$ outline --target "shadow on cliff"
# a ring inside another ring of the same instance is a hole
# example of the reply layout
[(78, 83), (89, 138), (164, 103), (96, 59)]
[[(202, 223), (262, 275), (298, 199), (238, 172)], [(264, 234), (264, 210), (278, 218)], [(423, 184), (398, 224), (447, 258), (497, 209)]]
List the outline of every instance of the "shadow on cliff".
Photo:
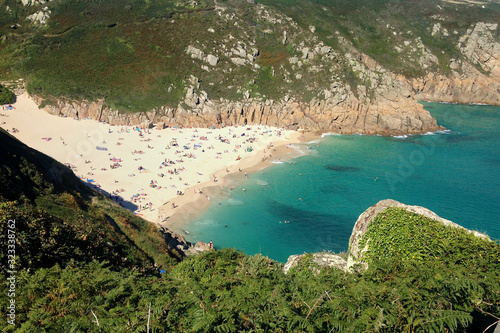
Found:
[(114, 201), (122, 207), (133, 212), (137, 210), (139, 207), (134, 203), (130, 201), (125, 200), (122, 196), (118, 195), (113, 195), (107, 191), (96, 185), (92, 183), (86, 182), (82, 182), (85, 184), (89, 187), (102, 194)]

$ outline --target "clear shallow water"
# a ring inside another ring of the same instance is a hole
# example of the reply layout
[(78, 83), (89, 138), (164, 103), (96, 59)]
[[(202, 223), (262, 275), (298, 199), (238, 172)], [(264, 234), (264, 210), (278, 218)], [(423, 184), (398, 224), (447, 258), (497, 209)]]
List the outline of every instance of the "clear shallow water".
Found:
[(302, 146), (309, 154), (250, 175), (247, 179), (241, 178), (232, 191), (225, 189), (224, 199), (216, 199), (209, 210), (188, 226), (190, 241), (213, 241), (216, 247), (233, 247), (250, 254), (260, 253), (285, 263), (289, 255), (326, 250), (337, 252), (346, 251), (352, 228), (359, 215), (370, 206), (384, 199), (391, 198), (407, 204), (423, 206), (465, 227), (485, 232), (495, 239), (500, 239), (500, 131), (500, 107), (472, 105), (467, 106), (445, 104), (423, 103), (425, 108), (449, 131), (419, 136), (398, 137), (346, 136), (328, 136), (319, 142)]

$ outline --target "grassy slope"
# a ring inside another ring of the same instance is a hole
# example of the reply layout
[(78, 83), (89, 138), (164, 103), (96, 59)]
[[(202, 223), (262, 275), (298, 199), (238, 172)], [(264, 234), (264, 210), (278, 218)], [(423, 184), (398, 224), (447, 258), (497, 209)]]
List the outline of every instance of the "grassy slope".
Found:
[[(68, 95), (72, 97), (94, 99), (104, 97), (110, 106), (130, 111), (149, 109), (154, 106), (166, 104), (175, 105), (182, 95), (186, 69), (185, 59), (186, 37), (190, 32), (190, 27), (185, 24), (171, 23), (177, 20), (191, 20), (194, 26), (204, 20), (206, 12), (191, 12), (187, 9), (178, 8), (174, 9), (171, 2), (161, 1), (165, 6), (146, 7), (138, 2), (131, 1), (123, 2), (110, 1), (103, 5), (95, 3), (61, 6), (53, 15), (53, 23), (47, 30), (33, 38), (26, 51), (33, 54), (22, 66), (22, 71), (31, 77), (30, 91), (37, 94)], [(172, 91), (168, 93), (168, 87), (173, 87)], [(185, 14), (185, 18), (178, 17)]]
[[(36, 28), (20, 18), (40, 9), (33, 7), (24, 7), (11, 0), (2, 0), (13, 9), (0, 17), (0, 78), (15, 78), (21, 75), (28, 79), (30, 92), (45, 96), (62, 96), (93, 99), (104, 98), (109, 105), (123, 111), (147, 110), (162, 105), (176, 106), (183, 97), (190, 74), (200, 78), (204, 89), (213, 100), (222, 97), (236, 100), (242, 97), (241, 89), (250, 91), (252, 95), (278, 98), (290, 91), (300, 97), (309, 85), (317, 91), (330, 80), (321, 76), (304, 74), (304, 79), (287, 82), (282, 77), (291, 70), (288, 57), (299, 54), (290, 46), (284, 46), (279, 41), (287, 24), (270, 25), (256, 15), (255, 6), (239, 0), (219, 1), (228, 14), (235, 14), (245, 27), (243, 30), (220, 18), (213, 9), (215, 4), (211, 0), (199, 1), (194, 7), (188, 2), (167, 0), (149, 1), (130, 0), (84, 1), (62, 1), (50, 4), (51, 18), (47, 27)], [(412, 77), (423, 75), (424, 71), (412, 55), (396, 52), (394, 46), (401, 46), (404, 40), (413, 40), (420, 36), (424, 45), (438, 57), (440, 65), (427, 70), (448, 72), (449, 59), (461, 57), (457, 48), (459, 36), (476, 21), (496, 22), (500, 20), (500, 5), (493, 3), (483, 9), (479, 6), (456, 5), (428, 0), (419, 1), (401, 0), (354, 1), (296, 0), (263, 0), (262, 3), (292, 18), (306, 31), (310, 25), (315, 25), (319, 39), (342, 54), (344, 46), (338, 44), (337, 33), (352, 42), (355, 48), (369, 55), (390, 70)], [(223, 56), (216, 70), (205, 72), (185, 54), (186, 45), (201, 43), (210, 48), (227, 43), (227, 36), (232, 33), (237, 40), (248, 42), (242, 31), (254, 39), (261, 53), (258, 59), (261, 68), (257, 73), (243, 66), (235, 67)], [(356, 75), (341, 67), (336, 69), (340, 78), (352, 86), (356, 85)], [(451, 33), (449, 37), (431, 36), (432, 25), (438, 22)], [(216, 35), (206, 31), (210, 27), (216, 27)], [(270, 28), (275, 32), (270, 34), (262, 33)], [(10, 28), (17, 23), (22, 24), (16, 29)]]
[[(275, 8), (289, 16), (305, 28), (311, 25), (316, 26), (318, 34), (325, 43), (334, 47), (338, 47), (335, 36), (337, 32), (353, 43), (356, 49), (370, 56), (386, 68), (409, 77), (417, 77), (422, 75), (426, 72), (416, 63), (405, 58), (395, 50), (394, 45), (403, 46), (403, 40), (420, 36), (424, 45), (430, 49), (438, 58), (440, 63), (440, 68), (430, 68), (430, 70), (447, 72), (450, 58), (460, 59), (460, 53), (457, 47), (459, 36), (464, 34), (471, 25), (477, 22), (498, 22), (500, 15), (498, 4), (489, 4), (487, 10), (477, 6), (455, 5), (444, 2), (437, 2), (433, 0), (414, 1), (408, 0), (378, 0), (374, 1), (358, 0), (351, 1), (345, 0), (334, 1), (318, 0), (263, 0), (262, 3)], [(433, 37), (430, 33), (434, 23), (439, 23), (451, 33), (447, 38), (437, 35)], [(450, 32), (457, 31), (456, 35)]]
[(377, 216), (370, 225), (360, 244), (361, 249), (368, 243), (368, 249), (363, 253), (363, 259), (372, 264), (375, 260), (399, 260), (404, 265), (411, 265), (417, 262), (425, 262), (438, 265), (443, 262), (447, 264), (462, 264), (468, 261), (475, 261), (474, 265), (482, 266), (486, 270), (492, 265), (491, 269), (500, 270), (500, 249), (498, 242), (493, 242), (477, 237), (463, 229), (448, 227), (439, 222), (423, 216), (409, 212), (400, 208), (388, 208)]
[[(18, 268), (33, 269), (41, 267), (50, 267), (57, 263), (65, 265), (71, 260), (86, 262), (96, 259), (100, 261), (106, 260), (117, 269), (123, 266), (143, 271), (151, 269), (155, 261), (165, 267), (170, 267), (180, 256), (175, 249), (169, 249), (157, 228), (150, 223), (135, 216), (102, 195), (88, 188), (65, 166), (23, 144), (1, 129), (0, 134), (0, 154), (2, 158), (0, 165), (0, 215), (1, 241), (6, 243), (7, 223), (9, 219), (16, 220), (17, 239), (18, 247), (23, 249)], [(1, 256), (1, 266), (6, 265), (5, 252)]]

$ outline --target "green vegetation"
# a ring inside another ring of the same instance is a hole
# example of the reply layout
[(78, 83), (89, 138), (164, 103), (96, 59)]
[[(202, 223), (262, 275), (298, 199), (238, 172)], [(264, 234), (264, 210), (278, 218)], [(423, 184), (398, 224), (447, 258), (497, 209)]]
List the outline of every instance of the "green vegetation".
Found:
[(15, 94), (6, 87), (0, 84), (0, 105), (5, 104), (10, 104), (15, 102), (16, 100), (16, 98)]
[[(372, 223), (366, 235), (370, 240), (365, 256), (370, 265), (366, 271), (348, 273), (335, 268), (316, 269), (311, 255), (307, 255), (285, 275), (281, 264), (260, 255), (248, 256), (231, 249), (216, 250), (179, 261), (180, 255), (170, 248), (154, 226), (126, 211), (100, 194), (85, 187), (67, 168), (27, 147), (1, 130), (0, 163), (0, 243), (7, 244), (9, 220), (15, 220), (16, 240), (16, 327), (2, 322), (3, 331), (67, 332), (72, 331), (113, 332), (123, 331), (144, 332), (149, 318), (151, 332), (457, 332), (482, 331), (500, 317), (500, 244), (475, 237), (459, 229), (445, 227), (436, 222), (399, 209), (387, 209)], [(8, 285), (3, 283), (0, 289), (0, 305), (5, 309), (10, 301), (7, 293)], [(0, 253), (1, 280), (8, 278), (6, 253)], [(159, 263), (165, 274), (154, 271), (153, 262)]]
[(416, 262), (430, 262), (452, 264), (460, 264), (472, 260), (476, 266), (482, 266), (486, 270), (488, 265), (494, 263), (497, 269), (500, 269), (500, 250), (496, 243), (487, 241), (472, 234), (463, 229), (448, 227), (437, 221), (412, 213), (400, 208), (389, 208), (380, 213), (370, 225), (360, 244), (360, 248), (369, 245), (363, 255), (363, 260), (371, 264), (376, 260), (399, 260), (404, 265), (412, 265)]
[[(395, 259), (372, 265), (364, 274), (349, 274), (333, 268), (325, 268), (317, 275), (313, 274), (306, 259), (285, 276), (280, 264), (259, 255), (247, 256), (237, 251), (226, 249), (188, 258), (161, 276), (141, 276), (130, 270), (114, 271), (104, 264), (95, 262), (83, 265), (71, 262), (64, 268), (57, 265), (49, 269), (45, 268), (29, 273), (23, 270), (18, 277), (19, 292), (17, 299), (18, 308), (16, 314), (23, 330), (63, 332), (70, 331), (145, 331), (150, 303), (150, 328), (156, 332), (256, 332), (378, 332), (464, 332), (467, 326), (474, 331), (480, 331), (496, 320), (486, 314), (500, 315), (499, 270), (494, 268), (484, 272), (472, 265), (433, 265), (417, 262), (403, 270)], [(2, 291), (0, 304), (6, 305), (6, 293)], [(92, 312), (98, 317), (98, 328)]]
[[(398, 209), (387, 209), (374, 220), (365, 236), (367, 270), (349, 273), (333, 268), (322, 268), (318, 274), (309, 254), (285, 276), (282, 264), (259, 255), (251, 256), (226, 248), (181, 260), (184, 255), (170, 245), (156, 227), (120, 207), (105, 196), (86, 187), (67, 167), (33, 150), (0, 129), (0, 243), (7, 244), (9, 220), (16, 224), (16, 328), (2, 321), (3, 331), (63, 332), (74, 331), (116, 332), (144, 332), (149, 318), (152, 332), (480, 332), (500, 318), (500, 244), (475, 237), (460, 229), (446, 227), (426, 218)], [(307, 102), (334, 77), (355, 89), (364, 83), (360, 74), (339, 59), (350, 49), (337, 36), (345, 37), (353, 46), (392, 71), (412, 77), (424, 74), (416, 59), (418, 52), (398, 52), (394, 47), (417, 37), (440, 61), (432, 70), (447, 73), (450, 58), (459, 59), (458, 37), (477, 20), (498, 22), (499, 5), (488, 5), (488, 12), (476, 7), (443, 3), (441, 17), (437, 18), (435, 1), (385, 0), (367, 1), (285, 0), (262, 0), (265, 4), (293, 18), (305, 32), (314, 24), (318, 39), (335, 50), (340, 66), (329, 70), (308, 71), (319, 59), (304, 59), (298, 45), (304, 36), (289, 26), (270, 23), (258, 16), (253, 4), (236, 0), (219, 0), (227, 15), (237, 15), (245, 25), (245, 30), (235, 28), (234, 22), (220, 19), (211, 1), (131, 0), (65, 0), (48, 2), (52, 13), (48, 26), (31, 25), (23, 18), (39, 10), (39, 6), (22, 6), (15, 0), (0, 1), (11, 9), (0, 15), (0, 78), (27, 78), (29, 92), (49, 98), (101, 99), (109, 106), (124, 111), (141, 111), (164, 105), (178, 105), (193, 74), (211, 98), (241, 99), (245, 91), (254, 97), (275, 99), (290, 92)], [(255, 66), (233, 66), (230, 57), (221, 51), (217, 69), (202, 70), (200, 60), (190, 58), (185, 51), (189, 44), (214, 50), (223, 42), (228, 50), (253, 37), (258, 53)], [(6, 252), (0, 252), (1, 279), (6, 282), (8, 258)], [(452, 33), (449, 38), (429, 33), (437, 22)], [(7, 283), (0, 288), (0, 306), (8, 307)], [(286, 28), (294, 43), (277, 43)], [(297, 57), (305, 66), (299, 70), (289, 58)], [(156, 262), (166, 273), (161, 274), (153, 268)], [(303, 80), (293, 80), (299, 71)], [(217, 30), (217, 34), (207, 31), (208, 26)], [(8, 93), (0, 86), (0, 97)], [(225, 39), (230, 33), (235, 40)]]
[[(196, 92), (205, 91), (210, 99), (241, 100), (247, 91), (253, 98), (278, 99), (289, 93), (301, 101), (308, 102), (331, 84), (348, 84), (356, 95), (358, 85), (370, 85), (359, 73), (348, 66), (343, 56), (354, 49), (373, 58), (386, 69), (411, 78), (422, 76), (428, 71), (449, 73), (450, 59), (464, 60), (458, 48), (459, 39), (475, 22), (499, 22), (500, 8), (494, 3), (478, 6), (433, 1), (387, 0), (368, 1), (282, 0), (263, 0), (264, 9), (273, 18), (279, 17), (280, 24), (264, 18), (260, 7), (242, 0), (218, 1), (224, 12), (220, 17), (213, 1), (161, 0), (52, 1), (46, 4), (51, 12), (47, 25), (32, 24), (24, 18), (40, 10), (40, 6), (25, 6), (13, 0), (3, 0), (9, 9), (0, 19), (0, 79), (26, 78), (28, 92), (50, 99), (64, 98), (102, 100), (106, 105), (124, 112), (144, 111), (163, 106), (176, 107), (183, 99), (192, 74), (199, 79), (201, 86)], [(315, 41), (332, 47), (337, 56), (323, 67), (320, 54), (314, 59), (302, 59), (301, 48), (311, 42), (310, 26), (315, 26)], [(256, 47), (260, 52), (254, 64), (234, 65), (230, 50), (241, 45)], [(221, 59), (216, 67), (208, 66), (203, 60), (193, 59), (186, 53), (187, 45), (194, 45), (207, 53), (212, 52)], [(438, 23), (448, 34), (432, 34), (433, 26)], [(426, 60), (424, 48), (437, 58), (438, 63)], [(305, 65), (299, 66), (290, 63), (290, 57), (298, 57)], [(298, 25), (287, 23), (285, 15), (292, 18)], [(285, 31), (289, 41), (282, 42)], [(347, 39), (348, 44), (341, 42), (340, 38)]]
[[(263, 4), (276, 8), (281, 12), (291, 17), (305, 29), (311, 25), (317, 27), (317, 33), (325, 44), (339, 49), (335, 36), (339, 34), (351, 42), (356, 49), (370, 56), (384, 67), (394, 72), (403, 74), (408, 77), (417, 77), (422, 75), (426, 72), (411, 55), (407, 55), (407, 51), (401, 53), (397, 52), (395, 46), (403, 46), (404, 39), (415, 39), (420, 36), (424, 46), (430, 49), (439, 61), (439, 67), (426, 69), (433, 71), (449, 72), (450, 58), (461, 59), (461, 55), (457, 47), (459, 38), (474, 22), (497, 22), (500, 18), (497, 4), (486, 5), (488, 9), (462, 4), (455, 4), (430, 0), (419, 1), (403, 0), (381, 0), (375, 1), (357, 0), (353, 1), (343, 0), (336, 1), (314, 0), (262, 0)], [(446, 38), (440, 34), (432, 36), (431, 31), (435, 23), (439, 23), (443, 28), (448, 29), (449, 34)]]

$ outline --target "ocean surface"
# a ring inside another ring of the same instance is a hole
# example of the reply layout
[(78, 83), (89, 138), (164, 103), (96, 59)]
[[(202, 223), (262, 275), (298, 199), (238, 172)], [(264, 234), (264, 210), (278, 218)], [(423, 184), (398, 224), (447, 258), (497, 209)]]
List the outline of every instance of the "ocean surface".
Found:
[(350, 234), (359, 215), (370, 206), (384, 199), (394, 199), (406, 204), (423, 206), (443, 217), (468, 228), (484, 232), (494, 239), (500, 239), (500, 107), (477, 105), (464, 105), (423, 103), (425, 107), (447, 131), (416, 136), (388, 137), (353, 135), (329, 135), (318, 141), (296, 146), (304, 154), (297, 158), (248, 175), (248, 179), (239, 174), (233, 182), (233, 189), (225, 188), (222, 196), (214, 199), (210, 208), (186, 227), (189, 241), (213, 241), (216, 248), (228, 247), (239, 249), (248, 254), (260, 254), (285, 263), (289, 255), (326, 250), (336, 252), (347, 251)]

